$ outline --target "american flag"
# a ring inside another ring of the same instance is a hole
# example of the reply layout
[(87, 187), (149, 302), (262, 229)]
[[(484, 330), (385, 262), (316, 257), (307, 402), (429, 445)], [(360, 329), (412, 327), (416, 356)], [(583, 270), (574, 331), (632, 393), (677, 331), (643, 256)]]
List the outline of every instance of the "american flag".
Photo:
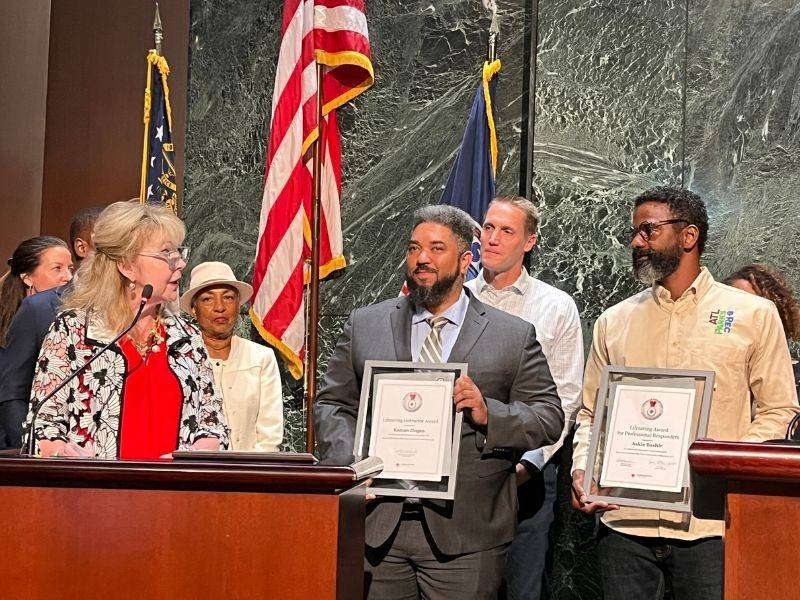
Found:
[(166, 59), (152, 49), (147, 56), (148, 66), (147, 83), (145, 91), (144, 108), (144, 143), (140, 195), (140, 201), (144, 203), (164, 205), (177, 213), (177, 187), (174, 154), (174, 148), (171, 137), (171, 116), (167, 78), (170, 72)]
[[(335, 109), (356, 97), (373, 84), (373, 69), (363, 0), (286, 0), (283, 8), (282, 35), (275, 81), (258, 242), (254, 265), (251, 319), (263, 338), (282, 354), (292, 375), (299, 379), (303, 372), (305, 325), (303, 289), (309, 278), (308, 260), (311, 248), (311, 209), (313, 194), (311, 147), (318, 138), (322, 147), (320, 265), (321, 278), (345, 266), (342, 245), (339, 198), (341, 187), (341, 149)], [(317, 63), (323, 66), (322, 89), (317, 91)], [(323, 123), (318, 123), (318, 92), (321, 96)]]

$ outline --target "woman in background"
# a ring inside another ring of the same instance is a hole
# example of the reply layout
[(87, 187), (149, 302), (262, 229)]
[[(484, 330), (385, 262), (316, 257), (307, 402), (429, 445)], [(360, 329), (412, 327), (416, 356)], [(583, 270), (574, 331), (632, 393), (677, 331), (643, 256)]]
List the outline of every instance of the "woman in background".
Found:
[(6, 334), (13, 318), (24, 298), (33, 294), (63, 285), (72, 280), (73, 268), (72, 256), (66, 243), (57, 237), (41, 236), (25, 240), (16, 249), (7, 263), (10, 269), (3, 277), (0, 287), (0, 347), (4, 347)]
[[(773, 302), (776, 306), (788, 340), (800, 341), (800, 305), (795, 298), (790, 284), (776, 269), (762, 264), (751, 264), (741, 268), (724, 280), (726, 284), (765, 298)], [(797, 360), (793, 358), (793, 366), (797, 390), (800, 395), (800, 365)]]
[(216, 384), (222, 398), (230, 430), (231, 449), (241, 451), (279, 451), (283, 438), (283, 408), (281, 382), (276, 359), (273, 350), (233, 334), (241, 306), (252, 294), (253, 288), (248, 284), (237, 280), (229, 265), (219, 262), (204, 262), (192, 269), (190, 288), (181, 296), (181, 308), (196, 318), (209, 354)]
[[(186, 235), (183, 223), (167, 209), (131, 202), (116, 202), (103, 211), (96, 223), (93, 235), (96, 253), (82, 263), (80, 276), (65, 297), (62, 309), (45, 339), (35, 373), (26, 437), (32, 432), (42, 456), (93, 456), (101, 458), (154, 459), (178, 449), (217, 449), (227, 446), (227, 428), (203, 342), (197, 330), (167, 309), (166, 304), (178, 300), (178, 284), (189, 252), (180, 245)], [(86, 370), (42, 405), (37, 415), (33, 415), (38, 404), (64, 380), (127, 327), (141, 304), (143, 289), (150, 284), (152, 292), (135, 327), (91, 364)]]
[[(13, 318), (17, 313), (25, 297), (66, 284), (71, 280), (73, 272), (72, 256), (66, 243), (59, 238), (44, 236), (24, 240), (15, 250), (12, 256), (7, 262), (10, 269), (1, 279), (0, 292), (0, 375), (4, 374), (11, 364), (6, 362), (12, 359), (5, 356), (7, 343), (12, 341), (9, 332)], [(21, 441), (19, 432), (27, 410), (27, 398), (15, 401), (3, 398), (0, 402), (0, 448), (19, 448)]]

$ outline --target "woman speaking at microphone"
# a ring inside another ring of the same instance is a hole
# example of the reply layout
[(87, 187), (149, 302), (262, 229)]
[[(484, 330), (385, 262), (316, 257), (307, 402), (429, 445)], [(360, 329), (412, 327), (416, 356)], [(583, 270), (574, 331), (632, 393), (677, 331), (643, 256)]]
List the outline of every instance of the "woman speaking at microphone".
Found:
[[(154, 459), (178, 449), (218, 449), (227, 447), (227, 428), (220, 398), (214, 388), (213, 375), (200, 333), (166, 306), (178, 299), (178, 284), (187, 259), (187, 249), (180, 246), (186, 234), (182, 221), (166, 209), (132, 202), (113, 203), (100, 214), (94, 229), (95, 254), (83, 262), (71, 292), (65, 297), (62, 309), (46, 336), (35, 372), (26, 437), (32, 431), (41, 456), (89, 456), (112, 459)], [(85, 371), (35, 409), (55, 388), (128, 327), (144, 302), (142, 313), (131, 330), (94, 360)], [(144, 289), (153, 293), (146, 301), (141, 297)]]

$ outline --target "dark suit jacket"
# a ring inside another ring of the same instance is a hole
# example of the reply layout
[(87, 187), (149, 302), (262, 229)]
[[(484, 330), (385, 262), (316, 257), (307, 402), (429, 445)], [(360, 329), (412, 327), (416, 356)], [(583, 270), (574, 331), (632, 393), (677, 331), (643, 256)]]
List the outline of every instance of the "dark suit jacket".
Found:
[(24, 299), (13, 319), (6, 337), (6, 347), (0, 369), (0, 403), (15, 400), (29, 401), (36, 362), (43, 340), (55, 318), (61, 304), (61, 298), (68, 285), (41, 292)]
[[(426, 521), (438, 551), (448, 555), (484, 550), (509, 542), (514, 534), (517, 500), (514, 466), (516, 457), (525, 451), (555, 442), (562, 431), (564, 418), (556, 388), (532, 325), (516, 317), (487, 306), (470, 295), (469, 306), (459, 335), (447, 361), (468, 363), (468, 374), (481, 391), (487, 404), (489, 416), (485, 435), (465, 421), (462, 429), (455, 497), (453, 502), (423, 500)], [(327, 367), (314, 408), (317, 447), (322, 459), (343, 463), (352, 460), (362, 375), (365, 359), (411, 361), (410, 343), (413, 308), (408, 298), (402, 297), (355, 310), (350, 316)], [(368, 546), (377, 547), (384, 543), (394, 531), (402, 511), (402, 499), (380, 498), (368, 505), (366, 539)]]

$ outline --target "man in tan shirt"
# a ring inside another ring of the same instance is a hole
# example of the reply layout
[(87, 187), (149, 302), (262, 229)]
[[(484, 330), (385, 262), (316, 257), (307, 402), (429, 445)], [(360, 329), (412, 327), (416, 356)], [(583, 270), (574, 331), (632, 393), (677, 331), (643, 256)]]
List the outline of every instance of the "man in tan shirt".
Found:
[(700, 262), (708, 231), (706, 207), (698, 195), (683, 189), (656, 187), (636, 197), (630, 241), (635, 277), (653, 286), (605, 311), (596, 322), (592, 345), (585, 370), (582, 405), (577, 417), (573, 463), (573, 504), (585, 513), (604, 512), (598, 542), (598, 555), (606, 600), (635, 598), (645, 600), (660, 598), (668, 578), (675, 600), (722, 599), (722, 521), (702, 520), (681, 513), (613, 506), (603, 502), (589, 502), (583, 484), (593, 413), (602, 369), (605, 365), (712, 370), (716, 373), (707, 437), (720, 440), (760, 441), (783, 437), (788, 423), (799, 410), (790, 357), (778, 312), (771, 302), (717, 282)]

